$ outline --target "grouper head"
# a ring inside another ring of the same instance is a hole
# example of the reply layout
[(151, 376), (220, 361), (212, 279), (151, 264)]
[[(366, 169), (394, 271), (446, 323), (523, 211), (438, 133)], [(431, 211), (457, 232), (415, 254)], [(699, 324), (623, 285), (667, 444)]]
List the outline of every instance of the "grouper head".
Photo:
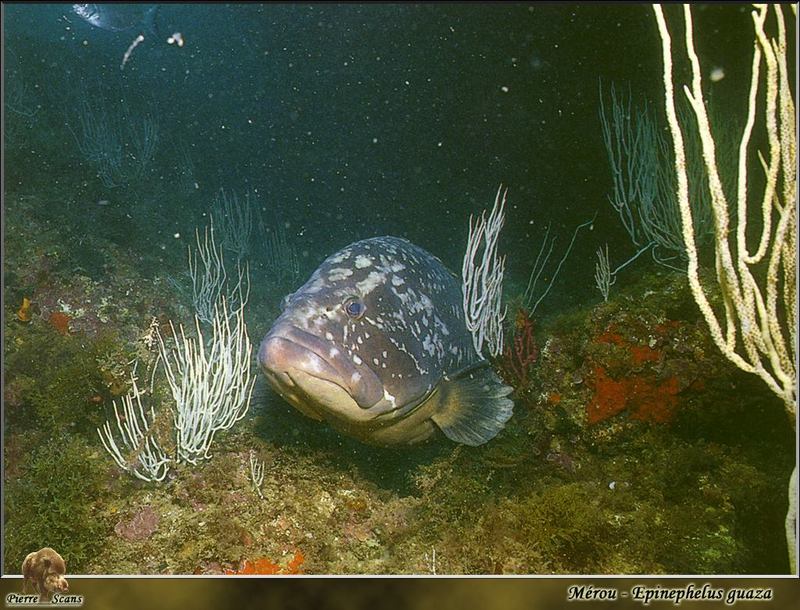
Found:
[[(273, 387), (292, 405), (311, 418), (324, 420), (348, 434), (382, 444), (413, 441), (432, 434), (433, 423), (413, 414), (446, 374), (478, 360), (463, 319), (460, 282), (433, 255), (401, 238), (383, 237), (359, 241), (330, 256), (297, 291), (285, 298), (283, 311), (264, 338), (259, 349), (259, 363)], [(373, 438), (375, 431), (406, 417), (408, 422), (386, 438)]]

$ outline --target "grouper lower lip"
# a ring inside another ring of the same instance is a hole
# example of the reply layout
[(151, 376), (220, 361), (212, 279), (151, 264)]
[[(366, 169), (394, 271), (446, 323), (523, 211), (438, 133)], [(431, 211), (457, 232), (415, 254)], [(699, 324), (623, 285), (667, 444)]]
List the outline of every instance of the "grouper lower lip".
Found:
[(272, 328), (260, 345), (258, 357), (259, 364), (268, 376), (279, 381), (290, 379), (299, 372), (306, 376), (334, 384), (346, 392), (361, 409), (368, 409), (384, 398), (382, 383), (368, 366), (356, 364), (330, 342), (321, 339), (290, 324), (279, 324)]

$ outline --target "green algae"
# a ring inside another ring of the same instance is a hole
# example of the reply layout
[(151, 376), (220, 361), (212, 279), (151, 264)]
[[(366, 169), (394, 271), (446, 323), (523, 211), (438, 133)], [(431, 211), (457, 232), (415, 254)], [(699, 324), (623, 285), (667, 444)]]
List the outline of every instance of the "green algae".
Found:
[(7, 333), (13, 339), (6, 351), (5, 370), (9, 378), (26, 386), (21, 399), (8, 410), (7, 418), (23, 429), (34, 427), (46, 437), (54, 436), (65, 429), (87, 436), (96, 435), (95, 429), (104, 423), (108, 414), (101, 403), (127, 391), (130, 382), (129, 357), (122, 348), (124, 344), (117, 332), (109, 330), (94, 338), (83, 336), (62, 335), (47, 324), (37, 323), (15, 328), (13, 333)]
[(32, 450), (27, 457), (20, 476), (6, 480), (5, 496), (7, 520), (5, 524), (5, 561), (4, 570), (8, 573), (19, 573), (24, 558), (30, 552), (46, 546), (56, 547), (66, 560), (70, 573), (84, 573), (100, 552), (110, 529), (110, 523), (103, 515), (102, 507), (110, 495), (104, 484), (108, 467), (105, 457), (78, 436), (55, 436)]

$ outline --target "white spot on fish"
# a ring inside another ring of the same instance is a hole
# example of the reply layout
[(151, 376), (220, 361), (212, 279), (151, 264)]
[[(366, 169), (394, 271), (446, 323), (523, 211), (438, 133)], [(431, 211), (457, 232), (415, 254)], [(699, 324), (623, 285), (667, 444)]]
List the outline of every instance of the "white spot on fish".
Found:
[(353, 272), (351, 269), (343, 268), (333, 268), (330, 272), (327, 279), (331, 282), (339, 281), (347, 278), (353, 274)]
[(303, 363), (302, 368), (308, 372), (317, 373), (321, 372), (320, 359), (316, 357), (312, 358), (306, 358)]
[(321, 278), (317, 277), (303, 288), (303, 292), (309, 294), (313, 294), (318, 292), (325, 286), (325, 282)]
[(356, 288), (359, 294), (366, 295), (376, 288), (384, 283), (386, 278), (385, 274), (373, 271), (364, 279), (356, 284)]
[(372, 259), (366, 256), (362, 255), (357, 255), (355, 262), (355, 268), (362, 269), (368, 267), (372, 265)]
[(363, 361), (362, 360), (358, 355), (354, 354), (353, 354), (352, 358), (353, 362), (357, 365), (361, 365)]
[(384, 388), (384, 399), (388, 401), (389, 401), (393, 408), (396, 408), (396, 399), (397, 398), (392, 395)]

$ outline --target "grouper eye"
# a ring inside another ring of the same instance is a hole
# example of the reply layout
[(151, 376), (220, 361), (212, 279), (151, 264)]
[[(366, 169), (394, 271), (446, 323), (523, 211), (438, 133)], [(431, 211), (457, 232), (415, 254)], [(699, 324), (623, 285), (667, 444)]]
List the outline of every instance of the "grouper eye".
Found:
[(355, 299), (351, 298), (345, 301), (344, 306), (346, 312), (350, 317), (355, 319), (359, 318), (363, 315), (366, 310), (366, 306), (361, 302)]

